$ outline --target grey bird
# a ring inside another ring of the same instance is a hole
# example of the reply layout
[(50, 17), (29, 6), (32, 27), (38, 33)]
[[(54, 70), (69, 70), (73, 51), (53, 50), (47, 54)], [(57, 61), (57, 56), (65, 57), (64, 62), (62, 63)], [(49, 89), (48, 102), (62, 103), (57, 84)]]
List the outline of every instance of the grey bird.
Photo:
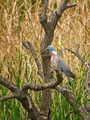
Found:
[(69, 81), (70, 87), (71, 85), (70, 78), (75, 78), (75, 76), (71, 71), (69, 67), (64, 61), (63, 59), (59, 57), (59, 56), (56, 52), (52, 46), (48, 46), (47, 49), (50, 50), (51, 54), (51, 61), (54, 67), (58, 70), (59, 70), (64, 73)]

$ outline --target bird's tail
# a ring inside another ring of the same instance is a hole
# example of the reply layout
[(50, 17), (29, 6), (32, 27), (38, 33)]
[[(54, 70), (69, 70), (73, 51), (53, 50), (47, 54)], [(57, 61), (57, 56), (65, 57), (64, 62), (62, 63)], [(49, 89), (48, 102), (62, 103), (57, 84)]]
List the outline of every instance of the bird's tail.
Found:
[(69, 84), (71, 87), (71, 81), (69, 79)]
[(69, 70), (69, 75), (71, 78), (75, 78), (75, 75), (70, 71)]
[(71, 85), (70, 77), (67, 77), (67, 78), (69, 82), (70, 87)]

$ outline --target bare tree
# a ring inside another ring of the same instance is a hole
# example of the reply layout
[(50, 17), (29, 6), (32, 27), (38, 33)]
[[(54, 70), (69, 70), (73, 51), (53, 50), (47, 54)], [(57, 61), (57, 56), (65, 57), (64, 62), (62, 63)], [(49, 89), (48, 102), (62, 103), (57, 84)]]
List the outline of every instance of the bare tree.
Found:
[[(62, 78), (63, 79), (59, 71), (56, 71), (57, 75), (57, 81), (54, 81), (53, 78), (53, 71), (51, 67), (50, 56), (51, 58), (50, 54), (47, 53), (49, 52), (44, 50), (52, 43), (55, 29), (58, 21), (62, 15), (65, 10), (72, 7), (77, 6), (77, 4), (69, 5), (67, 5), (69, 1), (70, 0), (63, 0), (58, 9), (54, 11), (52, 10), (51, 9), (51, 14), (48, 20), (47, 19), (47, 14), (48, 4), (48, 0), (44, 0), (44, 7), (42, 12), (40, 16), (40, 22), (45, 32), (44, 37), (43, 35), (42, 41), (40, 45), (40, 54), (42, 59), (42, 63), (40, 63), (40, 62), (33, 47), (31, 43), (27, 41), (27, 42), (22, 41), (23, 46), (29, 50), (31, 52), (37, 66), (38, 72), (43, 81), (43, 84), (39, 85), (34, 84), (27, 82), (29, 83), (24, 84), (24, 85), (21, 90), (20, 88), (19, 88), (14, 84), (1, 76), (0, 77), (0, 84), (4, 86), (9, 89), (12, 93), (13, 94), (3, 97), (0, 98), (0, 102), (10, 99), (15, 98), (20, 101), (22, 105), (28, 113), (28, 118), (30, 118), (32, 120), (51, 120), (51, 89), (54, 89), (60, 92), (66, 99), (69, 104), (74, 108), (73, 111), (74, 112), (78, 114), (83, 120), (89, 120), (90, 118), (90, 114), (87, 112), (90, 111), (90, 101), (88, 101), (86, 107), (84, 108), (80, 105), (74, 97), (72, 92), (69, 90), (63, 87), (60, 87), (59, 83), (62, 82)], [(79, 55), (78, 50), (80, 48), (76, 47), (76, 51), (75, 52), (67, 48), (66, 49), (70, 51), (82, 61), (86, 66), (88, 70), (86, 83), (86, 87), (89, 93), (89, 98), (90, 96), (90, 65)], [(41, 99), (40, 111), (33, 102), (32, 98), (29, 92), (28, 93), (29, 88), (31, 90), (38, 91), (42, 90), (42, 101)], [(47, 83), (49, 84), (44, 84)]]

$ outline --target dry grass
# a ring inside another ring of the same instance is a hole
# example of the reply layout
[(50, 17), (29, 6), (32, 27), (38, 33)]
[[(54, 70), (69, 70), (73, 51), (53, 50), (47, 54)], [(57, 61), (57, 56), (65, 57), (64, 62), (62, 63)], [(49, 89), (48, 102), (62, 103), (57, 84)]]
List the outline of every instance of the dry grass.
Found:
[[(13, 65), (16, 70), (17, 66), (18, 65), (14, 65), (17, 63), (18, 53), (19, 49), (23, 51), (22, 52), (23, 55), (24, 53), (25, 55), (26, 51), (25, 49), (22, 50), (22, 40), (27, 40), (31, 41), (38, 53), (39, 53), (40, 44), (42, 37), (44, 33), (42, 28), (39, 22), (39, 14), (41, 13), (42, 7), (38, 6), (41, 4), (37, 0), (36, 3), (32, 6), (26, 1), (17, 1), (17, 0), (9, 2), (9, 0), (7, 0), (7, 1), (6, 5), (4, 1), (1, 1), (0, 6), (1, 16), (0, 17), (0, 63), (2, 62), (5, 56), (6, 56), (6, 59), (4, 60), (11, 62), (13, 56), (14, 63)], [(89, 55), (90, 47), (90, 41), (89, 43), (90, 35), (90, 23), (89, 25), (90, 19), (89, 5), (88, 1), (84, 0), (81, 2), (78, 0), (77, 0), (78, 6), (78, 7), (73, 8), (66, 11), (64, 13), (60, 21), (59, 21), (55, 31), (53, 45), (57, 47), (58, 51), (62, 46), (63, 48), (67, 47), (73, 49), (75, 49), (75, 44), (79, 44), (80, 46), (80, 54), (85, 57), (86, 60), (88, 55)], [(64, 50), (63, 54), (63, 58), (64, 58), (66, 62), (70, 62), (70, 66), (72, 67), (72, 69), (78, 68), (74, 71), (77, 73), (78, 73), (80, 63), (75, 56), (71, 55), (71, 54)], [(55, 1), (51, 0), (50, 0), (49, 5), (50, 8), (51, 6), (51, 9), (55, 9)], [(3, 69), (4, 70), (2, 71), (7, 73), (7, 69), (4, 65)], [(57, 8), (61, 1), (57, 0)], [(34, 8), (34, 12), (32, 12), (32, 8)], [(50, 11), (49, 10), (48, 13), (48, 17), (50, 13)]]

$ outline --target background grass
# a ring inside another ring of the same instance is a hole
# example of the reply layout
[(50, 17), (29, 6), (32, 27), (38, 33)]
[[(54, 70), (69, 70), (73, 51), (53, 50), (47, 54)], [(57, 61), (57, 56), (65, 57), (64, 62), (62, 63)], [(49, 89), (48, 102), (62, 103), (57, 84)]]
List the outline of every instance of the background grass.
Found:
[[(23, 47), (22, 46), (22, 40), (29, 40), (33, 45), (37, 53), (39, 59), (41, 60), (40, 55), (40, 43), (44, 34), (43, 28), (42, 27), (39, 22), (39, 14), (41, 14), (43, 1), (39, 0), (5, 0), (1, 0), (0, 3), (0, 72), (3, 76), (11, 81), (21, 88), (25, 82), (33, 82), (37, 84), (41, 84), (42, 82), (40, 78), (37, 73), (37, 69), (33, 58), (32, 57), (31, 53), (30, 53)], [(86, 76), (87, 71), (84, 65), (73, 55), (64, 49), (66, 47), (70, 48), (74, 50), (75, 50), (75, 44), (79, 44), (80, 48), (79, 52), (86, 61), (90, 62), (90, 41), (89, 43), (90, 37), (90, 1), (88, 0), (72, 0), (68, 3), (73, 3), (77, 2), (78, 3), (78, 7), (72, 8), (65, 11), (63, 15), (59, 21), (55, 31), (54, 34), (54, 39), (52, 44), (59, 53), (60, 48), (63, 48), (64, 50), (62, 54), (63, 59), (68, 63), (70, 67), (73, 72), (77, 77), (76, 79), (71, 81), (72, 83), (72, 88), (69, 88), (75, 93), (74, 95), (78, 102), (85, 106), (85, 104), (87, 100), (87, 93), (85, 88), (85, 84)], [(52, 119), (55, 120), (80, 120), (80, 117), (76, 114), (72, 112), (69, 114), (70, 111), (72, 111), (72, 107), (70, 106), (62, 95), (56, 91), (53, 90), (52, 93), (51, 107), (52, 111)], [(27, 120), (26, 116), (27, 114), (20, 103), (15, 99), (11, 100), (10, 100), (0, 103), (0, 120)], [(30, 91), (30, 92), (32, 96), (33, 100), (38, 107), (40, 107), (41, 96), (41, 92), (34, 92)], [(62, 0), (49, 0), (49, 8), (53, 9), (55, 10), (59, 5)], [(10, 91), (4, 87), (0, 85), (0, 97), (5, 95), (10, 94)], [(68, 85), (68, 83), (66, 78), (64, 75), (64, 80), (62, 84), (63, 86)], [(47, 15), (49, 16), (51, 11), (47, 11)]]

